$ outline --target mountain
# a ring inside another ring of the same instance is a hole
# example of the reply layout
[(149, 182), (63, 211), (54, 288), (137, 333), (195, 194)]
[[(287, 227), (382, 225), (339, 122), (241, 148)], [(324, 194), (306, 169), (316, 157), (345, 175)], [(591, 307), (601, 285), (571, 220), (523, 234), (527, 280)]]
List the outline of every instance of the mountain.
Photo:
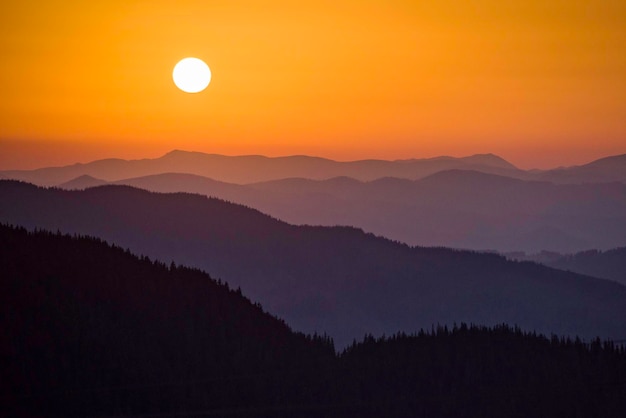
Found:
[(550, 170), (539, 174), (538, 179), (549, 181), (556, 183), (588, 183), (611, 182), (619, 182), (626, 183), (626, 154), (603, 158), (584, 165)]
[(415, 179), (443, 170), (459, 168), (511, 175), (524, 175), (524, 172), (497, 156), (489, 154), (472, 156), (463, 158), (443, 157), (436, 158), (388, 161), (382, 160), (366, 160), (347, 162), (340, 162), (322, 158), (305, 156), (276, 157), (272, 158), (254, 155), (244, 156), (229, 156), (181, 151), (172, 151), (159, 158), (136, 160), (104, 159), (85, 164), (78, 164), (62, 167), (53, 167), (34, 170), (17, 170), (0, 172), (0, 176), (25, 181), (44, 186), (54, 186), (65, 183), (77, 177), (87, 175), (111, 182), (124, 179), (164, 173), (179, 173), (192, 174), (207, 177), (220, 181), (241, 184), (295, 177), (318, 179), (346, 176), (365, 181), (388, 176)]
[(412, 335), (402, 333), (377, 339), (369, 335), (336, 354), (328, 337), (307, 337), (290, 331), (285, 324), (225, 285), (198, 270), (152, 261), (93, 238), (22, 229), (0, 225), (0, 303), (0, 325), (3, 331), (0, 348), (2, 378), (0, 382), (1, 416), (216, 416), (334, 418), (350, 416), (403, 418), (413, 416), (443, 417), (528, 416), (574, 417), (581, 416), (623, 417), (626, 407), (626, 350), (612, 342), (573, 340), (539, 335), (501, 324), (492, 328), (473, 326), (438, 327)]
[(592, 276), (616, 281), (626, 285), (626, 246), (605, 251), (593, 250), (582, 251), (574, 254), (564, 254), (553, 252), (544, 251), (534, 254), (516, 253), (504, 254), (509, 258), (517, 260), (532, 261), (563, 270), (571, 271)]
[(0, 178), (20, 180), (44, 186), (57, 186), (84, 175), (111, 182), (131, 178), (167, 173), (183, 173), (206, 177), (219, 181), (238, 184), (256, 183), (289, 178), (302, 178), (322, 180), (338, 177), (349, 177), (362, 181), (370, 181), (385, 177), (392, 177), (415, 180), (446, 170), (468, 170), (527, 180), (547, 181), (562, 184), (618, 182), (626, 183), (626, 154), (603, 158), (585, 165), (549, 170), (521, 170), (500, 157), (492, 154), (481, 154), (460, 158), (450, 157), (398, 160), (366, 160), (341, 162), (323, 158), (306, 156), (268, 157), (257, 155), (231, 156), (174, 150), (158, 158), (134, 160), (110, 159), (99, 160), (84, 164), (77, 164), (61, 167), (51, 167), (32, 170), (16, 170), (0, 171)]
[(204, 194), (248, 206), (290, 223), (314, 225), (351, 225), (369, 232), (413, 245), (425, 245), (484, 250), (537, 252), (544, 250), (564, 252), (574, 252), (589, 248), (609, 249), (626, 244), (626, 183), (558, 185), (549, 182), (527, 181), (473, 171), (447, 169), (417, 181), (394, 178), (383, 178), (367, 182), (344, 177), (322, 180), (295, 178), (240, 185), (225, 183), (190, 174), (169, 173), (122, 180), (114, 182), (157, 192), (184, 192)]
[[(549, 340), (544, 337), (503, 326), (490, 329), (463, 325), (449, 329), (442, 327), (410, 336), (400, 335), (378, 339), (369, 336), (361, 343), (350, 345), (341, 358), (341, 363), (350, 379), (340, 382), (340, 387), (352, 388), (356, 382), (362, 396), (385, 400), (384, 405), (370, 404), (363, 408), (373, 417), (396, 415), (407, 417), (431, 417), (435, 416), (456, 417), (522, 417), (541, 416), (560, 417), (583, 416), (623, 416), (626, 412), (626, 351), (618, 346), (596, 340), (590, 344), (560, 339), (554, 336)], [(345, 416), (362, 416), (358, 413)]]
[(212, 198), (182, 193), (157, 194), (125, 186), (103, 186), (80, 191), (46, 189), (14, 181), (0, 181), (0, 222), (100, 237), (140, 254), (203, 269), (228, 282), (232, 288), (240, 287), (248, 296), (285, 320), (296, 329), (306, 332), (328, 332), (340, 346), (368, 332), (388, 335), (399, 330), (410, 332), (439, 323), (464, 322), (482, 324), (510, 323), (542, 332), (595, 337), (621, 338), (626, 325), (626, 287), (612, 282), (561, 271), (534, 264), (508, 261), (503, 256), (437, 248), (414, 248), (347, 227), (318, 227), (290, 225), (251, 209)]
[[(234, 405), (244, 407), (267, 402), (285, 402), (285, 388), (290, 387), (289, 401), (305, 402), (308, 387), (316, 384), (311, 373), (293, 374), (299, 370), (309, 371), (332, 361), (335, 355), (331, 341), (322, 337), (308, 337), (294, 333), (280, 320), (268, 314), (234, 290), (198, 270), (155, 262), (89, 237), (73, 237), (41, 231), (34, 233), (1, 225), (0, 229), (1, 311), (0, 320), (3, 336), (0, 346), (2, 381), (0, 388), (2, 416), (84, 416), (137, 413), (158, 410), (171, 413), (181, 408), (225, 408)], [(275, 376), (280, 376), (282, 385), (275, 385)]]
[(57, 187), (68, 190), (83, 189), (94, 187), (107, 184), (107, 182), (103, 180), (92, 177), (88, 175), (83, 175), (64, 183), (58, 185)]
[(256, 193), (252, 190), (244, 185), (240, 185), (213, 180), (208, 178), (191, 174), (177, 173), (162, 173), (148, 176), (119, 180), (108, 184), (122, 185), (126, 185), (147, 190), (165, 193), (185, 192), (217, 197), (235, 202), (245, 201), (249, 200), (248, 195), (252, 198), (257, 198), (261, 196), (261, 193)]

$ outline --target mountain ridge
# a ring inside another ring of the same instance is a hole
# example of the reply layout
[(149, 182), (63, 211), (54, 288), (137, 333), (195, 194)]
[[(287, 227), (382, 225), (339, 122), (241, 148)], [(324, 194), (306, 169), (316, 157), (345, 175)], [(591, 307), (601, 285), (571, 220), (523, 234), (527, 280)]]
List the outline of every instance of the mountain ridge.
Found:
[(245, 293), (298, 330), (306, 332), (327, 332), (341, 346), (366, 332), (389, 335), (400, 330), (409, 332), (438, 323), (464, 322), (481, 324), (512, 323), (540, 331), (593, 337), (597, 334), (615, 338), (626, 326), (614, 318), (626, 318), (626, 287), (615, 283), (526, 263), (515, 263), (497, 255), (445, 249), (413, 247), (368, 234), (357, 228), (300, 226), (291, 225), (252, 209), (213, 198), (186, 193), (160, 194), (124, 186), (102, 186), (80, 191), (46, 189), (14, 181), (0, 181), (0, 221), (32, 228), (41, 228), (100, 237), (137, 253), (202, 269), (228, 281), (232, 288), (241, 287)]
[(115, 181), (123, 179), (167, 172), (176, 172), (200, 175), (221, 181), (242, 184), (294, 177), (325, 179), (341, 176), (353, 177), (359, 180), (365, 181), (387, 176), (396, 176), (415, 179), (443, 169), (461, 167), (485, 170), (500, 173), (516, 173), (522, 176), (523, 172), (501, 158), (487, 154), (458, 158), (454, 157), (402, 160), (375, 160), (337, 161), (320, 157), (308, 156), (297, 156), (269, 157), (257, 155), (230, 156), (189, 151), (173, 150), (158, 158), (130, 160), (114, 159), (105, 159), (59, 167), (40, 168), (35, 170), (19, 170), (1, 171), (0, 175), (10, 178), (25, 181), (44, 186), (50, 186), (62, 184), (82, 175), (88, 175), (108, 181)]
[(179, 172), (199, 175), (230, 183), (244, 184), (296, 177), (316, 179), (326, 179), (341, 176), (351, 177), (363, 181), (369, 181), (384, 177), (396, 177), (416, 180), (443, 170), (462, 169), (478, 171), (527, 180), (539, 180), (560, 183), (610, 182), (615, 181), (626, 183), (626, 157), (622, 155), (605, 157), (584, 165), (548, 170), (522, 170), (495, 154), (479, 154), (463, 157), (453, 157), (445, 156), (428, 158), (396, 160), (368, 159), (351, 161), (337, 161), (321, 157), (301, 155), (270, 157), (259, 155), (230, 156), (192, 151), (173, 150), (158, 158), (127, 160), (112, 158), (58, 167), (46, 167), (33, 170), (10, 170), (0, 171), (0, 177), (25, 181), (44, 186), (60, 185), (82, 175), (88, 175), (108, 181), (112, 181), (167, 172)]
[(596, 250), (586, 250), (571, 254), (565, 254), (545, 251), (535, 254), (517, 253), (503, 254), (511, 259), (537, 262), (557, 269), (569, 271), (615, 281), (626, 285), (626, 247), (619, 247), (604, 251)]
[(564, 252), (580, 251), (591, 247), (606, 249), (626, 245), (626, 185), (621, 183), (581, 184), (565, 185), (536, 180), (521, 180), (495, 174), (456, 169), (437, 172), (419, 180), (384, 177), (369, 182), (346, 177), (337, 177), (325, 180), (294, 178), (241, 185), (222, 182), (200, 176), (184, 174), (161, 174), (117, 181), (113, 184), (126, 184), (152, 191), (169, 193), (181, 191), (212, 196), (257, 209), (264, 213), (293, 224), (324, 225), (351, 225), (369, 232), (413, 245), (431, 245), (482, 250), (538, 252), (544, 250)]

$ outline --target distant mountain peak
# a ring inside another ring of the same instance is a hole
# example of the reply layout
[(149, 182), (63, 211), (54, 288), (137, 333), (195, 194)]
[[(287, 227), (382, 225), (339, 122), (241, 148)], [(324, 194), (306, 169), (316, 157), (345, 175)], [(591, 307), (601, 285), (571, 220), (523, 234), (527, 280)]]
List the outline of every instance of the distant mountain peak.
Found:
[(108, 183), (104, 180), (85, 174), (86, 175), (81, 175), (67, 182), (62, 183), (57, 185), (58, 188), (69, 190), (76, 190), (89, 188), (106, 184)]
[(621, 168), (626, 167), (626, 154), (610, 156), (598, 159), (585, 165), (586, 166), (612, 166)]
[(541, 174), (539, 178), (557, 183), (596, 183), (619, 182), (626, 183), (626, 154), (610, 156), (595, 160), (587, 164), (560, 168), (546, 171)]
[(484, 154), (477, 154), (467, 157), (461, 158), (466, 161), (471, 161), (472, 163), (476, 163), (488, 165), (503, 168), (513, 169), (517, 170), (517, 167), (501, 157), (492, 153), (488, 153)]
[(175, 149), (168, 152), (158, 159), (165, 159), (175, 157), (197, 156), (201, 156), (218, 155), (216, 154), (211, 154), (200, 152), (194, 151), (190, 151)]
[(84, 175), (78, 176), (75, 180), (101, 180), (89, 175)]
[(164, 154), (164, 156), (175, 155), (183, 155), (197, 153), (201, 153), (199, 152), (190, 151), (175, 149), (174, 149)]

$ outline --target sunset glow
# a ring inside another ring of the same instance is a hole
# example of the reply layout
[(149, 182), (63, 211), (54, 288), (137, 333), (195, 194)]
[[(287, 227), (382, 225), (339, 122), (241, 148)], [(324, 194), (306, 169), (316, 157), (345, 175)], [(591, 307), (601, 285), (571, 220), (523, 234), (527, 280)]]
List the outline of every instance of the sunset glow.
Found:
[[(0, 168), (26, 168), (111, 157), (128, 158), (155, 157), (176, 148), (214, 153), (279, 155), (308, 154), (343, 160), (370, 158), (396, 159), (493, 152), (526, 169), (583, 163), (599, 157), (626, 152), (626, 3), (611, 1), (445, 1), (434, 2), (395, 0), (290, 2), (277, 0), (183, 1), (8, 1), (2, 2), (0, 38)], [(172, 82), (172, 66), (183, 56), (201, 56), (219, 76), (203, 94), (183, 95)]]

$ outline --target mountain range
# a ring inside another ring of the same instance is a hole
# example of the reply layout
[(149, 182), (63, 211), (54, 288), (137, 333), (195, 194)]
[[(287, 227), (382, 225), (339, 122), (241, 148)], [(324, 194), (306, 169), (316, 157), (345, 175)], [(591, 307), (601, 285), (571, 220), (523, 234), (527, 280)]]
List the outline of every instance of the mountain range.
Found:
[(41, 230), (33, 232), (0, 224), (0, 325), (4, 333), (0, 343), (0, 415), (13, 417), (102, 416), (223, 416), (259, 418), (342, 418), (347, 416), (404, 418), (418, 416), (434, 417), (537, 416), (563, 417), (582, 416), (623, 417), (626, 405), (626, 351), (614, 342), (547, 337), (506, 325), (489, 327), (461, 324), (451, 327), (437, 326), (411, 335), (400, 333), (379, 339), (369, 335), (338, 353), (327, 336), (307, 336), (291, 331), (283, 321), (263, 311), (258, 304), (199, 270), (140, 257), (93, 237), (73, 236)]
[(173, 151), (159, 158), (127, 161), (114, 159), (27, 171), (0, 171), (0, 178), (12, 178), (46, 186), (55, 186), (67, 189), (80, 189), (107, 184), (124, 184), (152, 191), (198, 193), (249, 206), (286, 222), (300, 225), (351, 226), (411, 245), (435, 246), (504, 252), (519, 251), (530, 253), (545, 251), (570, 253), (591, 249), (606, 250), (626, 244), (626, 155), (607, 157), (584, 165), (550, 170), (521, 170), (492, 153), (461, 158), (444, 157), (395, 161), (373, 160), (342, 162), (307, 156), (278, 157), (246, 156), (233, 157), (193, 152)]
[[(482, 250), (539, 252), (544, 251), (573, 252), (593, 248), (605, 250), (626, 244), (626, 184), (617, 182), (610, 183), (556, 184), (545, 181), (528, 181), (474, 171), (445, 170), (419, 180), (411, 180), (388, 177), (366, 182), (344, 177), (321, 180), (294, 178), (242, 185), (227, 183), (191, 174), (169, 173), (119, 180), (109, 184), (122, 184), (158, 192), (187, 192), (216, 197), (251, 207), (292, 224), (313, 225), (347, 225), (411, 245), (436, 246)], [(58, 186), (69, 189), (80, 189), (108, 183), (102, 180), (83, 176)]]
[(341, 347), (368, 332), (388, 335), (400, 330), (410, 332), (436, 324), (468, 323), (487, 324), (507, 323), (542, 332), (594, 337), (621, 338), (626, 327), (626, 287), (617, 283), (553, 269), (536, 264), (510, 261), (500, 255), (436, 248), (412, 247), (349, 227), (320, 227), (291, 225), (252, 209), (213, 198), (185, 193), (159, 194), (124, 186), (102, 186), (80, 191), (41, 188), (26, 183), (0, 180), (0, 222), (99, 237), (131, 250), (167, 262), (173, 261), (202, 269), (228, 282), (232, 288), (241, 287), (246, 294), (298, 330), (306, 332), (328, 332)]
[(18, 170), (0, 171), (0, 178), (21, 180), (44, 186), (55, 186), (85, 175), (107, 181), (111, 181), (164, 173), (180, 173), (193, 174), (235, 184), (243, 184), (291, 178), (302, 178), (322, 180), (338, 177), (349, 177), (362, 181), (370, 181), (385, 177), (392, 177), (416, 180), (441, 171), (456, 169), (477, 171), (527, 180), (539, 180), (557, 183), (610, 182), (615, 181), (626, 182), (626, 154), (600, 159), (584, 165), (548, 170), (522, 170), (494, 154), (481, 154), (462, 158), (444, 157), (388, 161), (384, 160), (366, 160), (341, 162), (323, 158), (306, 156), (268, 157), (255, 155), (243, 156), (228, 156), (175, 150), (159, 158), (134, 160), (107, 159), (61, 167), (52, 167), (33, 170)]

